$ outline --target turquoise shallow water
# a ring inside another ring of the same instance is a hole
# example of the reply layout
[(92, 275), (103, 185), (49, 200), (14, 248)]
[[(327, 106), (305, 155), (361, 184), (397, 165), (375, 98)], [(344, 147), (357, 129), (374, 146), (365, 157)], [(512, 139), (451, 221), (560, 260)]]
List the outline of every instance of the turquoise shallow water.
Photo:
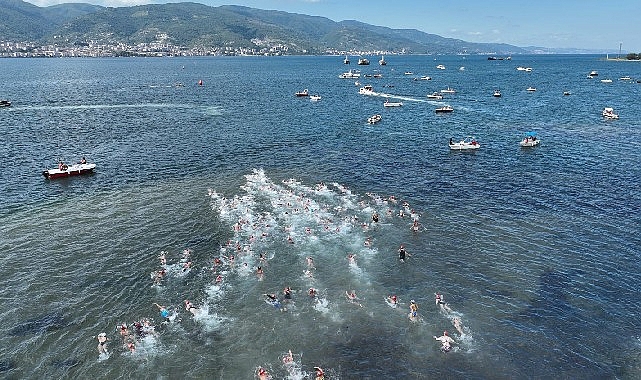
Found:
[[(277, 378), (311, 378), (314, 366), (322, 366), (330, 379), (421, 378), (444, 376), (455, 378), (638, 378), (641, 370), (639, 324), (639, 230), (641, 197), (639, 159), (640, 84), (619, 77), (641, 78), (641, 66), (634, 62), (608, 62), (593, 56), (519, 56), (510, 61), (487, 61), (485, 56), (389, 56), (387, 66), (359, 67), (364, 73), (381, 73), (384, 78), (360, 78), (384, 96), (360, 96), (353, 80), (337, 79), (347, 68), (340, 57), (261, 57), (178, 59), (4, 60), (0, 97), (12, 100), (13, 107), (0, 110), (0, 155), (7, 164), (0, 176), (1, 283), (5, 290), (0, 315), (0, 373), (9, 378), (188, 378), (251, 379), (260, 365)], [(39, 174), (61, 157), (72, 162), (84, 155), (99, 166), (94, 175), (50, 182)], [(116, 326), (148, 319), (156, 326), (157, 335), (135, 336), (136, 352), (129, 353)], [(482, 147), (475, 153), (449, 152), (448, 139), (474, 135)], [(281, 294), (285, 285), (294, 288), (293, 302), (282, 311), (264, 302), (264, 292)], [(454, 352), (443, 354), (433, 336), (448, 330), (457, 341)], [(529, 130), (536, 130), (543, 143), (534, 149), (520, 149), (517, 141)], [(110, 356), (99, 360), (95, 335), (106, 331)], [(426, 99), (426, 94), (451, 86), (458, 93), (436, 102)], [(161, 268), (159, 254), (167, 251), (166, 277), (156, 286), (151, 275)], [(154, 301), (176, 311), (175, 319), (163, 325)], [(304, 87), (323, 96), (317, 103), (292, 95)], [(420, 320), (412, 323), (407, 317), (409, 300), (418, 302)], [(622, 117), (615, 121), (603, 121), (600, 111), (610, 105)], [(434, 292), (443, 293), (452, 311), (442, 311), (434, 303)], [(412, 255), (406, 263), (398, 263), (396, 251), (404, 243)], [(213, 258), (235, 254), (234, 264), (214, 267)], [(389, 294), (398, 294), (402, 305), (393, 310), (383, 300)], [(435, 115), (434, 108), (450, 103), (456, 109), (451, 115)], [(194, 317), (181, 306), (188, 298), (202, 311)], [(384, 109), (384, 97), (402, 100), (404, 107)], [(291, 348), (296, 365), (284, 366), (280, 358)], [(190, 249), (191, 269), (183, 271), (183, 250)], [(380, 112), (384, 120), (372, 127), (365, 119)], [(356, 290), (360, 304), (347, 302), (347, 290)], [(450, 321), (460, 317), (466, 334), (458, 333)], [(310, 286), (319, 290), (316, 301), (305, 294)], [(410, 231), (413, 217), (420, 221), (421, 232)], [(432, 81), (413, 81), (413, 77), (431, 75)], [(532, 66), (532, 73), (517, 71), (516, 66)], [(259, 264), (265, 271), (261, 280), (254, 272)], [(598, 70), (599, 78), (586, 79), (590, 70)], [(379, 223), (370, 222), (373, 211), (381, 215)], [(307, 267), (307, 256), (314, 257), (314, 268)], [(497, 87), (503, 97), (491, 97)], [(345, 257), (356, 254), (355, 264)]]

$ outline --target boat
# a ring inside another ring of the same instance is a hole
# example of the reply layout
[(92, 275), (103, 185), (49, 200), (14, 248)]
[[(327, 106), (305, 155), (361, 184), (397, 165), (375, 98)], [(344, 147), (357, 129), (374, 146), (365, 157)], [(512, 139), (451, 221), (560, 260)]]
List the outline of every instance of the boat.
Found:
[(526, 67), (524, 71), (529, 72), (533, 71), (532, 70), (532, 68), (530, 67)]
[(369, 65), (370, 63), (368, 59), (366, 58), (359, 58), (358, 63), (358, 65)]
[(530, 92), (535, 92), (536, 90), (536, 88), (532, 87), (528, 87), (526, 90)]
[(612, 80), (610, 79), (602, 79), (601, 82), (604, 83), (612, 83)]
[(620, 77), (619, 80), (628, 81), (626, 80), (630, 80), (633, 79), (629, 76), (623, 76), (625, 77)]
[(298, 97), (305, 97), (309, 96), (309, 94), (308, 89), (303, 89), (305, 90), (297, 92), (294, 94)]
[(8, 100), (0, 100), (0, 107), (9, 107), (11, 106), (11, 102)]
[(413, 75), (413, 72), (409, 71), (407, 71), (403, 74), (406, 75)]
[(526, 133), (524, 138), (519, 143), (521, 147), (532, 147), (537, 146), (540, 142), (540, 141), (537, 137), (537, 136), (536, 132), (532, 131)]
[(493, 96), (496, 97), (501, 97), (501, 93), (500, 90), (496, 89), (498, 90), (494, 90)]
[(387, 64), (387, 62), (385, 61), (383, 56), (381, 56), (381, 59), (379, 61), (379, 65), (383, 66)]
[(446, 68), (444, 65), (440, 64), (436, 66), (436, 68), (441, 70), (445, 70)]
[(440, 91), (441, 93), (452, 94), (456, 93), (457, 92), (453, 89), (449, 87), (446, 89), (444, 89)]
[(496, 56), (491, 56), (486, 59), (488, 60), (503, 60), (503, 58), (495, 57)]
[(317, 101), (321, 100), (321, 96), (316, 94), (317, 95), (311, 95), (310, 98), (311, 101)]
[(350, 64), (350, 61), (347, 55), (346, 55), (344, 60), (343, 61), (344, 64)]
[(422, 76), (418, 79), (423, 80), (431, 80), (432, 78), (428, 76)]
[(515, 69), (519, 71), (531, 72), (532, 70), (532, 68), (528, 67), (524, 67), (520, 66)]
[(572, 94), (571, 93), (570, 91), (564, 91), (563, 94), (564, 96), (568, 96)]
[(614, 112), (613, 108), (609, 107), (606, 107), (602, 112), (602, 116), (606, 118), (607, 119), (619, 119), (619, 115), (614, 113)]
[(590, 78), (598, 76), (598, 72), (593, 70), (594, 71), (592, 71), (588, 74), (588, 78), (589, 76)]
[(454, 142), (452, 138), (450, 138), (449, 145), (450, 150), (475, 150), (480, 148), (480, 144), (472, 137), (469, 136), (464, 139), (459, 141), (460, 142)]
[(360, 78), (361, 75), (359, 70), (351, 70), (351, 69), (347, 72), (345, 72), (339, 75), (339, 78), (342, 79), (351, 79)]
[(451, 106), (447, 105), (436, 109), (435, 108), (435, 113), (449, 113), (453, 112), (453, 108)]
[(382, 120), (382, 116), (379, 114), (375, 114), (367, 119), (367, 122), (370, 124), (375, 124), (381, 121)]
[(427, 98), (432, 99), (436, 99), (438, 100), (443, 99), (443, 95), (437, 92), (433, 92), (432, 94), (428, 94), (427, 97)]
[(382, 74), (378, 73), (376, 74), (375, 75), (374, 73), (373, 78), (382, 78), (383, 76)]
[(369, 95), (373, 94), (374, 91), (372, 86), (370, 85), (365, 85), (359, 89), (359, 94), (365, 95)]
[(93, 172), (97, 164), (90, 163), (86, 163), (83, 158), (83, 162), (75, 164), (68, 165), (61, 161), (59, 163), (58, 168), (51, 169), (45, 170), (42, 173), (45, 178), (50, 179), (54, 179), (80, 175), (89, 174)]
[(399, 107), (403, 105), (403, 103), (401, 102), (390, 102), (389, 99), (387, 99), (384, 104), (385, 107)]

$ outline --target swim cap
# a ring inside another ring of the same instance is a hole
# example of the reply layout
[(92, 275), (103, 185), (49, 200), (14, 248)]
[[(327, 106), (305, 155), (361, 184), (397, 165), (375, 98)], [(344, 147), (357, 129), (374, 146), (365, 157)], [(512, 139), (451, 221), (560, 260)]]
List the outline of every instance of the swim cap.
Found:
[(410, 300), (410, 303), (415, 303), (415, 301), (414, 300)]
[(443, 335), (446, 336), (448, 335), (447, 331), (444, 331)]

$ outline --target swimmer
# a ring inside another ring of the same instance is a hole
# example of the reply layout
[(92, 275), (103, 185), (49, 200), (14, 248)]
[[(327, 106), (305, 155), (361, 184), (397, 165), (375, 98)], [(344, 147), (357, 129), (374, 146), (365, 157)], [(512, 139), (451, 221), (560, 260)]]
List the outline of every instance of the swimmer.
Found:
[(258, 266), (256, 272), (257, 276), (260, 278), (262, 278), (264, 274), (264, 272), (261, 266)]
[(350, 253), (350, 254), (347, 255), (348, 262), (351, 264), (355, 264), (355, 255)]
[(361, 303), (357, 302), (359, 299), (356, 294), (354, 290), (352, 290), (351, 293), (347, 291), (345, 291), (346, 296), (349, 301), (359, 306), (359, 307), (363, 307), (363, 305)]
[(418, 307), (415, 301), (411, 299), (409, 307), (410, 311), (410, 312), (408, 316), (411, 319), (409, 320), (415, 321), (418, 317), (417, 313)]
[(411, 229), (415, 232), (418, 232), (420, 228), (420, 225), (417, 219), (414, 219)]
[(440, 341), (442, 345), (441, 347), (441, 351), (444, 352), (449, 352), (452, 348), (451, 344), (456, 343), (450, 336), (449, 338), (447, 331), (444, 331), (442, 336), (438, 337), (434, 336), (434, 339)]
[(135, 352), (135, 346), (134, 342), (128, 342), (127, 345), (127, 347), (132, 354)]
[(396, 295), (390, 295), (392, 296), (388, 296), (387, 299), (388, 303), (389, 303), (395, 307), (398, 305), (398, 299)]
[(371, 246), (371, 237), (367, 237), (364, 243), (364, 246), (369, 247)]
[(268, 373), (263, 367), (259, 367), (257, 371), (257, 375), (259, 380), (267, 380), (271, 378)]
[(459, 333), (460, 335), (464, 335), (464, 332), (462, 323), (460, 318), (459, 317), (455, 317), (452, 319), (452, 323)]
[(170, 313), (168, 309), (156, 303), (153, 304), (157, 307), (158, 307), (161, 317), (164, 318), (168, 319), (170, 315)]
[(292, 298), (292, 289), (288, 286), (283, 289), (284, 297), (287, 300), (291, 300)]
[(411, 257), (411, 256), (405, 249), (404, 245), (402, 244), (401, 244), (398, 250), (399, 258), (400, 261), (404, 262), (406, 258), (407, 257)]
[(120, 333), (124, 340), (129, 334), (128, 328), (126, 324), (124, 322), (120, 327)]
[(447, 303), (445, 303), (444, 299), (442, 294), (436, 293), (435, 294), (435, 301), (436, 305), (440, 306), (441, 309), (446, 312), (451, 312), (452, 310)]
[(316, 297), (317, 293), (317, 290), (316, 289), (312, 287), (313, 288), (309, 288), (308, 293), (309, 296), (313, 298)]
[(378, 221), (379, 223), (379, 217), (378, 213), (374, 212), (372, 215), (372, 221), (377, 223)]
[(98, 334), (97, 339), (99, 343), (97, 348), (100, 354), (108, 354), (106, 343), (108, 339), (106, 336), (106, 333), (102, 333)]
[(185, 305), (185, 309), (190, 312), (195, 316), (199, 310), (188, 300), (186, 300), (184, 301)]
[(306, 259), (307, 263), (307, 266), (310, 268), (314, 268), (314, 261), (312, 257), (310, 256), (309, 255)]
[(315, 380), (325, 380), (324, 372), (322, 368), (318, 367), (314, 367), (315, 371)]
[(224, 278), (220, 275), (218, 275), (215, 280), (216, 285), (217, 284), (222, 283), (223, 279)]
[(165, 251), (161, 251), (161, 255), (160, 253), (159, 258), (161, 265), (166, 265), (167, 261), (166, 260), (166, 253)]
[(287, 354), (283, 356), (282, 361), (285, 365), (293, 363), (294, 361), (293, 355), (291, 349), (290, 351), (289, 349)]

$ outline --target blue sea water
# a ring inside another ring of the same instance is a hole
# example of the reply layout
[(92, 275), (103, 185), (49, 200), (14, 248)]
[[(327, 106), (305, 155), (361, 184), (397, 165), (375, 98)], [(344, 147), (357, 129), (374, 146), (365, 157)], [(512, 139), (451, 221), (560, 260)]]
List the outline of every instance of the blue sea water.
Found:
[[(641, 67), (638, 62), (612, 62), (593, 56), (516, 56), (510, 61), (490, 61), (480, 56), (387, 56), (388, 66), (355, 66), (365, 74), (381, 73), (383, 78), (359, 78), (360, 85), (372, 84), (378, 96), (363, 96), (354, 81), (337, 77), (349, 68), (340, 57), (242, 57), (123, 59), (19, 59), (2, 61), (0, 98), (12, 100), (13, 107), (0, 109), (0, 156), (5, 164), (0, 175), (0, 283), (4, 289), (0, 311), (0, 374), (7, 378), (166, 378), (253, 379), (262, 366), (276, 379), (313, 378), (314, 366), (323, 367), (329, 379), (516, 378), (639, 378), (641, 374), (640, 270), (641, 172), (639, 166)], [(61, 158), (71, 163), (83, 156), (98, 165), (94, 175), (47, 181), (39, 174)], [(122, 339), (118, 326), (146, 319), (155, 325), (156, 333)], [(447, 140), (474, 136), (482, 146), (477, 152), (449, 152)], [(526, 131), (537, 131), (542, 145), (527, 150), (517, 144)], [(436, 339), (446, 329), (455, 340), (453, 352), (443, 353)], [(96, 335), (107, 333), (109, 357), (98, 356)], [(437, 102), (425, 95), (450, 86), (458, 92)], [(293, 95), (304, 88), (323, 97), (318, 103)], [(266, 303), (264, 293), (275, 293), (282, 299), (282, 309)], [(172, 321), (163, 321), (154, 302), (172, 309)], [(403, 243), (412, 256), (404, 263), (397, 261), (397, 248)], [(419, 305), (419, 321), (408, 320), (410, 299)], [(435, 293), (443, 293), (451, 311), (439, 308), (433, 301)], [(613, 107), (621, 119), (603, 120), (602, 108)], [(448, 103), (455, 108), (453, 114), (437, 115), (433, 110)], [(383, 299), (396, 293), (402, 304), (392, 309)], [(386, 97), (404, 102), (401, 108), (383, 108)], [(283, 300), (282, 289), (288, 285), (295, 291), (291, 301)], [(200, 310), (194, 316), (183, 308), (185, 298)], [(153, 274), (164, 267), (167, 274), (155, 285)], [(366, 119), (379, 112), (383, 120), (369, 126)], [(461, 319), (464, 335), (455, 330), (451, 319)], [(344, 297), (352, 289), (359, 295), (357, 304)], [(295, 364), (280, 361), (291, 349)], [(306, 294), (311, 286), (320, 291), (315, 300)], [(422, 225), (419, 232), (410, 230), (414, 218)], [(168, 264), (162, 265), (157, 257), (165, 251)], [(585, 78), (592, 69), (600, 72), (597, 78)], [(532, 67), (532, 72), (516, 71), (517, 66)], [(123, 345), (133, 341), (134, 353)], [(431, 81), (413, 80), (427, 74)], [(499, 88), (503, 97), (491, 96)]]

